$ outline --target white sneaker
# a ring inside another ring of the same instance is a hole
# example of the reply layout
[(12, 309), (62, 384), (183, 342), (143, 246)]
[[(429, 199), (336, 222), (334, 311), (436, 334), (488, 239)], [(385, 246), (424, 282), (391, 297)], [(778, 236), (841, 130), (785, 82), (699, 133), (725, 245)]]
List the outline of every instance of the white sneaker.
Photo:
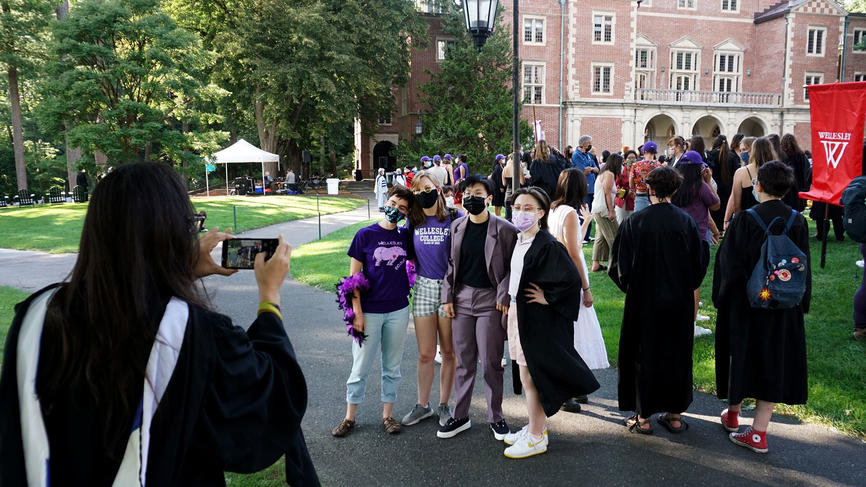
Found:
[(694, 337), (700, 337), (710, 335), (713, 333), (710, 329), (704, 328), (695, 324), (694, 327)]
[(696, 318), (697, 321), (709, 321), (710, 319), (710, 317), (706, 315), (698, 314)]
[(861, 268), (864, 268), (864, 260), (862, 259), (856, 261), (856, 265)]
[(442, 357), (440, 352), (440, 348), (437, 344), (437, 350), (434, 359), (435, 362), (441, 365), (442, 363)]
[[(503, 440), (507, 445), (513, 445), (523, 436), (527, 434), (528, 430), (528, 425), (526, 425), (518, 431), (506, 434)], [(548, 436), (548, 430), (546, 427), (543, 431), (543, 435), (546, 439)]]
[(532, 434), (527, 433), (521, 436), (516, 443), (505, 449), (504, 454), (506, 457), (515, 459), (524, 458), (547, 452), (548, 438), (545, 434), (539, 439), (532, 438)]

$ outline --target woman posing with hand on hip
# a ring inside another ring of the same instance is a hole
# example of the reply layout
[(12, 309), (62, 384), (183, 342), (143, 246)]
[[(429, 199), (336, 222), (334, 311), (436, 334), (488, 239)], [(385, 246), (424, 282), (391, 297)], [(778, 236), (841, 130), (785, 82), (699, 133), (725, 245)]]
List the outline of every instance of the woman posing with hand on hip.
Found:
[(544, 191), (533, 187), (515, 191), (512, 220), (520, 233), (511, 258), (511, 274), (507, 285), (511, 303), (507, 311), (509, 354), (519, 367), (519, 380), (525, 390), (529, 424), (517, 432), (506, 435), (503, 441), (510, 446), (503, 453), (510, 458), (523, 458), (546, 452), (548, 444), (546, 418), (555, 414), (566, 399), (588, 394), (599, 388), (599, 384), (573, 345), (574, 322), (578, 317), (580, 306), (578, 298), (582, 279), (567, 251), (547, 230), (549, 199)]
[(408, 188), (397, 185), (391, 188), (385, 206), (385, 219), (361, 229), (357, 232), (347, 253), (351, 258), (350, 275), (340, 286), (340, 291), (351, 303), (351, 313), (346, 309), (346, 319), (351, 325), (349, 332), (355, 339), (352, 344), (353, 364), (347, 383), (347, 404), (346, 417), (332, 430), (332, 436), (344, 437), (355, 427), (355, 414), (358, 406), (365, 398), (367, 376), (377, 353), (381, 350), (382, 361), (381, 400), (383, 404), (382, 418), (384, 430), (390, 434), (400, 433), (400, 424), (391, 416), (401, 378), (400, 367), (408, 322), (408, 306), (409, 282), (406, 267), (407, 260), (411, 259), (410, 231), (397, 225), (411, 210), (416, 200)]

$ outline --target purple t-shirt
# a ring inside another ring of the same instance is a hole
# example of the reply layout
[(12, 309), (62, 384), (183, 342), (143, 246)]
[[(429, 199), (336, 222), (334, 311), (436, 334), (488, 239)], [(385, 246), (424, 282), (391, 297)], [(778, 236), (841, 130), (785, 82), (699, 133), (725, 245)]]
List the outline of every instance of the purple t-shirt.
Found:
[[(450, 227), (453, 220), (450, 215), (441, 223), (435, 216), (427, 216), (424, 224), (413, 229), (413, 248), (417, 261), (417, 271), (419, 275), (429, 279), (442, 280), (447, 270), (448, 260), (450, 249)], [(458, 210), (457, 217), (462, 216), (462, 212)]]
[(703, 181), (697, 195), (693, 198), (689, 204), (681, 209), (691, 216), (697, 222), (700, 240), (706, 240), (708, 225), (708, 208), (720, 202), (719, 199), (713, 192), (711, 187)]
[(411, 233), (406, 229), (401, 227), (390, 230), (383, 229), (378, 223), (359, 229), (354, 237), (347, 254), (361, 262), (364, 274), (370, 283), (370, 287), (361, 297), (362, 310), (366, 313), (387, 313), (399, 310), (408, 306), (409, 283), (406, 268), (406, 261), (411, 258), (409, 254)]

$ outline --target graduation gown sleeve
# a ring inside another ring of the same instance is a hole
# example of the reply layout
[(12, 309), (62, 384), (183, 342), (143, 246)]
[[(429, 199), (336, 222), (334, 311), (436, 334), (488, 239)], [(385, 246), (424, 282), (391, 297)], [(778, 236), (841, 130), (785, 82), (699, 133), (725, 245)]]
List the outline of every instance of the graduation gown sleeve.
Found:
[(632, 270), (632, 261), (634, 254), (631, 225), (628, 218), (620, 226), (614, 241), (611, 252), (611, 258), (609, 264), (608, 275), (619, 288), (623, 292), (627, 292)]

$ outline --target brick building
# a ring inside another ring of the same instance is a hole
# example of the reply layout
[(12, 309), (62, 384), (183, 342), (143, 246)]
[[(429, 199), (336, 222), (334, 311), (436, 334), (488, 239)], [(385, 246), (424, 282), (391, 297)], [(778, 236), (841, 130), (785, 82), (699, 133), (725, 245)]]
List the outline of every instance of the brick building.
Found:
[[(794, 132), (804, 150), (810, 148), (809, 105), (804, 85), (866, 80), (866, 51), (853, 48), (866, 38), (866, 14), (850, 14), (834, 0), (641, 0), (524, 0), (520, 2), (521, 31), (520, 54), (524, 100), (522, 115), (527, 120), (541, 120), (547, 141), (556, 146), (575, 145), (580, 134), (593, 134), (595, 147), (615, 150), (624, 145), (634, 147), (649, 139), (662, 145), (670, 136), (699, 134), (709, 139), (720, 133), (755, 135)], [(424, 130), (417, 88), (429, 79), (424, 70), (434, 70), (449, 40), (442, 33), (439, 18), (425, 0), (415, 1), (430, 26), (430, 47), (413, 55), (410, 84), (395, 90), (396, 112), (371, 136), (363, 136), (356, 122), (356, 166), (369, 175), (372, 168), (396, 163), (386, 155), (390, 145)], [(504, 0), (504, 22), (495, 28), (511, 29), (511, 1)]]

